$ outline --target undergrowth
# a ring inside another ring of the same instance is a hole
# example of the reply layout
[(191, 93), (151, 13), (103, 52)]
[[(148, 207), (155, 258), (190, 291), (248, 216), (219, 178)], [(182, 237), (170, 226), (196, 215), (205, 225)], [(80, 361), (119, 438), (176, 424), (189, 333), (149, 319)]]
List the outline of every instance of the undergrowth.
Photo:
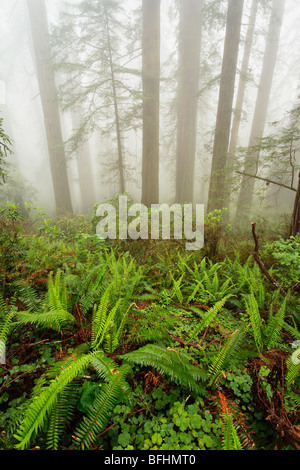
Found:
[[(93, 226), (83, 216), (51, 222), (43, 218), (36, 230), (30, 230), (16, 209), (7, 207), (2, 210), (0, 265), (1, 292), (0, 302), (0, 355), (7, 357), (0, 366), (0, 449), (73, 449), (200, 450), (299, 449), (299, 362), (297, 354), (300, 307), (297, 288), (285, 296), (272, 286), (253, 260), (250, 247), (246, 243), (232, 247), (230, 240), (211, 239), (199, 252), (186, 252), (179, 240), (159, 241), (101, 241), (94, 235)], [(300, 279), (299, 242), (297, 238), (289, 241), (269, 241), (261, 248), (272, 274), (287, 287)], [(212, 216), (207, 223), (217, 223)]]

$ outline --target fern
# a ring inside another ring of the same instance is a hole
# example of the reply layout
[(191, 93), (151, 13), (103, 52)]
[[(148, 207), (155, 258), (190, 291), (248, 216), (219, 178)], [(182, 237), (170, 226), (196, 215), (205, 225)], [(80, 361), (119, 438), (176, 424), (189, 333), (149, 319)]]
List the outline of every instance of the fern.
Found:
[(87, 417), (84, 417), (83, 420), (75, 431), (74, 439), (76, 440), (76, 445), (82, 449), (91, 447), (92, 442), (96, 440), (96, 434), (99, 434), (104, 428), (109, 418), (110, 413), (119, 402), (123, 400), (124, 396), (123, 389), (124, 385), (124, 380), (130, 369), (128, 366), (122, 366), (114, 373), (110, 382), (101, 386), (101, 388), (88, 412)]
[(53, 329), (59, 332), (61, 332), (64, 327), (70, 324), (74, 323), (75, 320), (73, 315), (66, 311), (56, 311), (52, 310), (49, 312), (33, 313), (28, 311), (18, 312), (17, 317), (16, 325), (28, 324), (29, 323), (33, 324), (39, 327)]
[(264, 343), (268, 349), (273, 348), (280, 339), (280, 333), (283, 327), (284, 323), (285, 316), (286, 310), (287, 297), (286, 296), (283, 302), (275, 315), (272, 314), (272, 309), (270, 309), (270, 316), (266, 328)]
[(262, 327), (262, 323), (259, 310), (258, 304), (255, 297), (253, 292), (251, 292), (251, 293), (247, 298), (245, 301), (247, 312), (249, 316), (251, 323), (255, 342), (258, 352), (261, 352), (263, 348)]
[(222, 446), (222, 450), (243, 450), (243, 447), (238, 436), (237, 431), (235, 427), (233, 422), (233, 418), (231, 414), (227, 412), (226, 411), (223, 415), (224, 424), (223, 433)]
[(183, 300), (183, 295), (180, 287), (184, 275), (183, 275), (177, 280), (176, 281), (171, 273), (171, 278), (173, 282), (173, 291), (172, 297), (176, 296), (181, 305), (182, 304), (184, 299)]
[(48, 301), (49, 309), (54, 311), (58, 311), (62, 310), (67, 311), (69, 306), (68, 304), (65, 280), (62, 278), (60, 269), (56, 273), (55, 280), (52, 279), (53, 273), (50, 273), (48, 277)]
[[(293, 384), (300, 374), (300, 348), (298, 348), (293, 355), (294, 361), (291, 356), (287, 362), (286, 384), (287, 386), (288, 387), (292, 384)], [(295, 359), (296, 356), (296, 361)]]
[(155, 344), (149, 344), (137, 350), (121, 356), (125, 363), (126, 362), (137, 364), (144, 366), (149, 366), (168, 376), (174, 382), (181, 385), (190, 390), (197, 392), (201, 390), (197, 382), (199, 380), (206, 380), (206, 375), (202, 370), (191, 364), (187, 355), (181, 351)]
[(1, 321), (0, 326), (0, 359), (2, 359), (2, 362), (5, 362), (5, 353), (6, 349), (5, 344), (6, 342), (12, 326), (15, 315), (15, 311), (13, 309), (9, 310), (2, 296), (0, 296), (0, 317)]
[(47, 449), (56, 450), (58, 449), (59, 441), (62, 435), (73, 416), (79, 396), (80, 388), (76, 381), (72, 381), (69, 385), (65, 386), (58, 398), (51, 411), (49, 420), (47, 424), (47, 428), (46, 445)]
[(39, 430), (41, 430), (50, 412), (57, 402), (59, 395), (68, 384), (69, 384), (89, 365), (90, 361), (95, 353), (90, 353), (77, 358), (75, 358), (73, 363), (61, 371), (60, 375), (51, 381), (50, 385), (43, 389), (39, 395), (35, 395), (28, 408), (26, 415), (17, 432), (14, 437), (20, 442), (16, 446), (17, 449), (23, 450), (29, 447), (31, 441), (35, 436)]
[(40, 308), (41, 300), (37, 293), (33, 287), (27, 283), (23, 281), (19, 281), (17, 284), (16, 294), (18, 298), (24, 305), (29, 311), (36, 311)]
[(208, 311), (203, 317), (200, 323), (194, 330), (191, 335), (190, 335), (188, 340), (189, 342), (199, 334), (202, 330), (208, 326), (219, 312), (224, 305), (225, 303), (231, 295), (228, 295), (218, 302), (210, 309)]
[[(216, 356), (213, 361), (209, 367), (209, 371), (208, 374), (210, 378), (209, 385), (210, 387), (216, 381), (222, 370), (225, 366), (230, 360), (233, 355), (233, 351), (239, 350), (237, 346), (240, 342), (243, 331), (240, 336), (239, 332), (241, 331), (237, 330), (231, 334), (227, 341)], [(235, 344), (235, 348), (231, 351), (231, 347), (232, 349)]]
[[(104, 293), (101, 299), (100, 304), (94, 311), (92, 322), (91, 343), (91, 347), (94, 348), (104, 347), (106, 351), (110, 352), (110, 353), (117, 349), (120, 344), (121, 338), (130, 309), (135, 304), (131, 303), (128, 307), (126, 299), (118, 299), (114, 306), (109, 309), (111, 299), (110, 295), (113, 284), (110, 284)], [(121, 304), (124, 309), (123, 317), (120, 319), (119, 308)]]

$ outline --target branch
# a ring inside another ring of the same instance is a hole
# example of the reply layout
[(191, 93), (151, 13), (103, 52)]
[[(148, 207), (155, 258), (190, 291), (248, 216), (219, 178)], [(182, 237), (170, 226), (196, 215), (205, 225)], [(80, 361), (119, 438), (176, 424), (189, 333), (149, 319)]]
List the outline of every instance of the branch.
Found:
[(273, 285), (277, 287), (283, 295), (287, 295), (287, 293), (283, 287), (279, 285), (279, 284), (275, 278), (269, 273), (262, 260), (260, 256), (258, 251), (259, 249), (259, 243), (258, 238), (255, 231), (255, 226), (256, 226), (255, 222), (252, 222), (252, 233), (255, 243), (255, 247), (253, 253), (253, 257), (261, 270), (270, 281)]
[(235, 173), (237, 173), (246, 176), (255, 178), (266, 182), (271, 183), (284, 188), (296, 192), (298, 190), (290, 186), (288, 186), (282, 183), (276, 182), (272, 180), (255, 175), (243, 172), (237, 171), (236, 169)]

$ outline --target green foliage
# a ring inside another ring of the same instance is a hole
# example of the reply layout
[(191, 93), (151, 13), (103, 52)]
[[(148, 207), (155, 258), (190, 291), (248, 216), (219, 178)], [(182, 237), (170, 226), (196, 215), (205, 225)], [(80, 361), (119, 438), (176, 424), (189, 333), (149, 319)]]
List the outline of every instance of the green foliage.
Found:
[(285, 240), (281, 238), (275, 241), (271, 244), (266, 244), (266, 250), (272, 252), (272, 257), (276, 260), (272, 268), (274, 274), (278, 280), (280, 284), (287, 287), (299, 281), (300, 277), (300, 234), (298, 233), (296, 237), (290, 237), (289, 239)]
[[(114, 305), (110, 305), (111, 299), (111, 291), (113, 284), (111, 284), (105, 291), (101, 299), (99, 306), (94, 309), (94, 313), (92, 319), (91, 346), (93, 349), (103, 347), (107, 352), (112, 353), (121, 345), (121, 339), (129, 312), (133, 304), (130, 304), (127, 309), (120, 312), (119, 309), (124, 308), (123, 303), (123, 299), (119, 299)], [(109, 305), (111, 310), (108, 311)]]
[(231, 414), (226, 412), (223, 414), (224, 420), (224, 426), (223, 437), (222, 450), (243, 450), (243, 447), (238, 436), (236, 429), (233, 423), (233, 418)]
[(201, 393), (201, 388), (196, 381), (201, 380), (205, 380), (206, 376), (202, 370), (192, 365), (187, 355), (183, 352), (179, 350), (165, 347), (157, 344), (149, 344), (135, 351), (126, 354), (122, 356), (123, 361), (133, 364), (139, 364), (143, 366), (149, 366), (168, 376), (173, 381), (194, 392)]
[[(93, 231), (81, 217), (52, 221), (59, 231), (28, 234), (18, 208), (8, 204), (4, 211), (3, 239), (10, 252), (1, 251), (2, 295), (0, 299), (0, 340), (5, 343), (7, 362), (0, 369), (0, 423), (1, 431), (0, 448), (78, 449), (196, 450), (245, 448), (253, 430), (257, 448), (271, 447), (277, 433), (255, 408), (255, 397), (252, 393), (255, 382), (255, 362), (275, 352), (287, 359), (284, 387), (286, 408), (291, 423), (298, 412), (299, 365), (291, 350), (293, 341), (299, 339), (299, 304), (295, 290), (284, 297), (269, 284), (251, 257), (245, 256), (243, 263), (238, 250), (215, 262), (203, 252), (187, 253), (177, 245), (154, 245), (158, 251), (154, 256), (152, 244), (99, 242), (93, 238)], [(267, 363), (259, 369), (258, 380), (270, 402), (274, 402), (273, 373)], [(225, 414), (217, 405), (216, 395), (219, 391), (231, 397), (235, 404)], [(273, 272), (278, 275), (279, 263), (274, 257)]]
[(7, 164), (6, 159), (11, 153), (12, 155), (12, 141), (8, 135), (4, 132), (3, 127), (3, 118), (0, 118), (0, 178), (4, 183), (7, 175), (6, 166)]
[(288, 300), (287, 296), (283, 301), (274, 315), (273, 308), (274, 310), (273, 304), (270, 306), (268, 318), (266, 322), (261, 317), (257, 300), (252, 292), (247, 298), (245, 302), (251, 325), (257, 350), (261, 353), (263, 349), (270, 349), (276, 346), (280, 341), (280, 335), (285, 323), (286, 306)]

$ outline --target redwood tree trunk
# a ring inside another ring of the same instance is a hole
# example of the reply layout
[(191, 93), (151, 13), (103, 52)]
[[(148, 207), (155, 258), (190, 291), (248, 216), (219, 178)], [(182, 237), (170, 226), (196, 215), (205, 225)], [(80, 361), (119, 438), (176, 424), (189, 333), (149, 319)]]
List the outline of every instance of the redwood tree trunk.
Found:
[(159, 203), (159, 119), (160, 97), (160, 0), (143, 0), (142, 5), (142, 14), (143, 18), (142, 23), (142, 46), (143, 68), (142, 72), (143, 90), (143, 145), (142, 168), (142, 203), (148, 206)]
[(227, 188), (225, 200), (225, 206), (229, 208), (230, 200), (230, 194), (232, 179), (232, 165), (234, 164), (240, 126), (243, 107), (245, 93), (248, 76), (249, 63), (253, 40), (259, 0), (252, 0), (252, 2), (247, 32), (245, 40), (245, 44), (238, 89), (235, 108), (233, 115), (233, 119), (230, 138), (227, 163), (228, 169), (227, 182)]
[(117, 139), (118, 157), (118, 166), (120, 190), (121, 194), (125, 192), (124, 164), (123, 154), (123, 150), (121, 132), (119, 109), (117, 95), (117, 91), (115, 77), (115, 71), (113, 61), (111, 42), (108, 17), (106, 12), (107, 37), (108, 44), (109, 62), (111, 76), (112, 88), (113, 99), (115, 118), (115, 123)]
[[(248, 146), (249, 148), (257, 146), (260, 140), (263, 136), (265, 126), (272, 84), (276, 62), (280, 36), (281, 26), (284, 12), (285, 0), (273, 0), (273, 4), (268, 33), (260, 81), (257, 96), (251, 132)], [(242, 180), (236, 215), (236, 222), (245, 221), (248, 219), (248, 215), (252, 205), (253, 195), (255, 182), (255, 178), (244, 176)], [(244, 169), (245, 173), (256, 175), (258, 167), (259, 157), (259, 151), (249, 152), (245, 160)]]
[(244, 0), (229, 0), (225, 41), (220, 86), (218, 107), (212, 160), (211, 174), (208, 201), (208, 212), (218, 209), (223, 209), (225, 201), (225, 190), (226, 186), (225, 175), (231, 123), (235, 82), (238, 54), (240, 39), (240, 34)]
[(51, 58), (47, 14), (44, 0), (27, 0), (33, 43), (33, 47), (35, 56), (37, 76), (44, 118), (45, 128), (47, 138), (49, 155), (57, 214), (72, 213), (72, 207), (65, 154), (64, 145), (62, 136), (61, 125), (54, 74), (51, 68)]
[[(95, 189), (92, 165), (89, 142), (85, 140), (85, 142), (79, 144), (76, 154), (77, 160), (77, 166), (79, 182), (80, 194), (81, 198), (82, 212), (86, 213), (92, 209), (94, 204), (97, 202), (96, 199)], [(72, 112), (72, 123), (74, 131), (80, 127), (80, 118), (78, 112)]]
[(176, 166), (176, 203), (189, 203), (193, 202), (194, 173), (194, 167), (196, 144), (197, 111), (198, 97), (199, 73), (200, 59), (201, 37), (201, 25), (203, 0), (182, 0), (180, 14), (179, 49), (178, 85), (177, 102), (177, 143)]

